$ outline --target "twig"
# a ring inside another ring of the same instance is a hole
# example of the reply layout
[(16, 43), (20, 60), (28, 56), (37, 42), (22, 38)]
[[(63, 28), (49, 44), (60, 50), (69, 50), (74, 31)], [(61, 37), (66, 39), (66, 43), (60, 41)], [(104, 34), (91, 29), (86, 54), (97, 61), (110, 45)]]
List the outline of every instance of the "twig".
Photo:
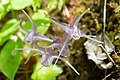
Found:
[(106, 76), (104, 76), (106, 77), (101, 80), (107, 80), (105, 79), (112, 75), (115, 71), (112, 72)]
[(104, 51), (106, 54), (109, 60), (116, 66), (116, 64), (112, 58), (102, 45), (99, 45)]

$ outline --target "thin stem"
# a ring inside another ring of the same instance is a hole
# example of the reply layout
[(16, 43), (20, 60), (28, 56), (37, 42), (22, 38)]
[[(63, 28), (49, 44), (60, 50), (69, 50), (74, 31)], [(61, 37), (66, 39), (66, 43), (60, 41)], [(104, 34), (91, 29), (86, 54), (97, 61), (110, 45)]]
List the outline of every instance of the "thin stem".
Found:
[[(80, 75), (80, 74), (69, 62), (63, 58), (59, 57), (60, 61), (61, 60), (67, 64), (68, 64), (68, 65), (76, 74)], [(53, 56), (54, 58), (58, 58), (57, 56)]]
[(59, 58), (63, 51), (68, 41), (68, 38), (67, 38), (64, 43), (62, 48), (55, 62), (55, 65), (57, 63)]
[[(21, 25), (17, 26), (19, 27), (20, 31), (24, 33), (25, 34), (27, 34), (27, 32), (21, 28)], [(22, 18), (20, 21), (20, 25), (22, 22)]]
[(37, 53), (32, 56), (36, 56), (40, 54), (38, 53)]
[(37, 69), (37, 71), (41, 70), (44, 66), (42, 65), (41, 67)]
[(24, 64), (26, 64), (30, 59), (32, 55), (31, 51), (30, 54), (29, 54), (27, 59)]
[(15, 18), (16, 18), (16, 16), (14, 10), (12, 8), (11, 13), (12, 11), (12, 17)]
[(81, 37), (85, 37), (86, 38), (94, 41), (99, 43), (103, 43), (103, 42), (90, 37), (86, 35), (81, 35)]
[(73, 70), (76, 74), (80, 75), (80, 74), (70, 63), (66, 60), (62, 58), (59, 59), (63, 60), (66, 64), (68, 64), (71, 69), (73, 69)]
[(22, 10), (27, 17), (28, 17), (31, 22), (32, 24), (33, 22), (29, 15), (23, 10)]
[(103, 22), (104, 26), (103, 29), (104, 34), (105, 33), (106, 21), (106, 4), (107, 0), (104, 0), (104, 12), (103, 17), (104, 15)]
[(89, 8), (83, 12), (78, 18), (75, 22), (74, 25), (78, 25), (78, 23), (83, 16), (91, 9)]
[[(13, 19), (14, 18), (16, 18), (16, 16), (13, 9), (11, 11)], [(11, 7), (12, 9), (13, 7), (11, 3), (11, 1), (9, 1), (9, 3)]]
[(120, 62), (120, 58), (114, 50), (115, 57), (116, 56), (117, 57)]
[(17, 71), (17, 74), (25, 74), (23, 73), (27, 74), (25, 73), (31, 73), (32, 71), (33, 70), (29, 70), (25, 71)]
[(42, 55), (45, 54), (43, 51), (37, 49), (29, 48), (17, 48), (14, 50), (30, 50), (38, 52)]

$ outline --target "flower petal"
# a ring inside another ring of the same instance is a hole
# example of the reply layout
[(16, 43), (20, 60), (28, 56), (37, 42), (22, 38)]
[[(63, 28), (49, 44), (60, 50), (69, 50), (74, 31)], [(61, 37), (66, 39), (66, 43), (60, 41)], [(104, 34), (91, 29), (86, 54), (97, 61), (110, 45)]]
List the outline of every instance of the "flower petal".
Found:
[(72, 30), (71, 35), (71, 37), (75, 40), (76, 40), (80, 39), (81, 35), (81, 31), (76, 27)]
[(36, 25), (33, 21), (32, 24), (32, 31), (35, 33), (37, 33), (37, 30)]
[(55, 21), (51, 18), (51, 20), (54, 24), (62, 29), (67, 33), (69, 33), (69, 29), (70, 30), (68, 26), (63, 25)]
[(88, 9), (84, 11), (81, 15), (79, 15), (71, 22), (70, 27), (70, 28), (74, 27), (78, 27), (77, 26), (80, 20), (87, 11), (91, 9), (89, 7)]
[(102, 36), (104, 36), (105, 48), (107, 52), (111, 52), (116, 48), (114, 46), (107, 36), (105, 34)]
[(58, 60), (60, 57), (63, 51), (67, 45), (67, 44), (69, 40), (69, 38), (67, 38), (63, 44), (59, 54), (55, 62), (55, 65), (58, 61)]
[(52, 63), (54, 59), (54, 57), (53, 57), (48, 54), (44, 54), (46, 55), (42, 55), (41, 65), (42, 64), (44, 66), (50, 66)]
[(27, 34), (24, 38), (24, 42), (30, 44), (32, 44), (34, 40), (34, 32), (31, 32)]
[(34, 36), (36, 40), (43, 40), (53, 42), (53, 40), (48, 38), (45, 36), (41, 34), (37, 34)]
[[(68, 45), (66, 45), (66, 46), (61, 54), (61, 56), (66, 56), (70, 51)], [(60, 48), (60, 50), (61, 50), (61, 49)]]

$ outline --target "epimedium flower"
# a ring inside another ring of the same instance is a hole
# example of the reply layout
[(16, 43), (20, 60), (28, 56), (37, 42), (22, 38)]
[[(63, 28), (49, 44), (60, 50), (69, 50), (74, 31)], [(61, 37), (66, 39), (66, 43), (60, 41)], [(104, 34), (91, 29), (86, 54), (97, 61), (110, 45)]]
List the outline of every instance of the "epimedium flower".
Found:
[(51, 21), (56, 25), (61, 28), (66, 32), (64, 33), (67, 33), (69, 38), (72, 39), (78, 40), (81, 36), (81, 32), (79, 28), (78, 30), (78, 27), (77, 27), (80, 20), (85, 13), (89, 10), (91, 9), (89, 8), (82, 13), (82, 14), (77, 16), (70, 24), (71, 25), (65, 24), (67, 23), (61, 24), (57, 22), (53, 19), (51, 17)]
[[(81, 33), (80, 29), (77, 28), (79, 27), (77, 27), (80, 20), (85, 13), (89, 10), (91, 9), (89, 8), (82, 13), (82, 14), (77, 16), (70, 24), (71, 25), (65, 24), (67, 23), (61, 24), (59, 23), (54, 20), (55, 19), (50, 18), (53, 23), (64, 30), (66, 32), (63, 34), (67, 35), (64, 37), (66, 37), (63, 42), (62, 45), (61, 49), (59, 49), (59, 54), (55, 63), (56, 64), (59, 58), (62, 54), (62, 53), (65, 49), (65, 47), (66, 49), (68, 45), (67, 45), (69, 40), (73, 39), (76, 40), (80, 39), (81, 35)], [(55, 42), (52, 46), (56, 44)], [(57, 44), (58, 46), (58, 43)]]
[[(39, 44), (34, 44), (34, 47), (36, 48), (17, 48), (14, 50), (28, 50), (37, 52), (42, 56), (41, 60), (41, 64), (46, 67), (51, 65), (54, 59), (56, 59), (58, 55), (58, 51), (55, 51), (51, 48), (53, 47), (45, 48), (44, 48), (38, 45)], [(60, 57), (58, 57), (68, 64), (73, 67), (72, 68), (72, 69), (75, 68), (71, 65), (70, 64), (70, 63), (65, 61), (65, 59), (64, 59)], [(74, 69), (74, 70), (75, 70), (76, 69)]]
[(24, 10), (22, 10), (27, 17), (28, 17), (32, 24), (32, 29), (30, 30), (24, 30), (19, 26), (20, 31), (24, 33), (25, 34), (24, 41), (26, 43), (31, 44), (35, 41), (39, 40), (43, 40), (52, 42), (54, 41), (50, 39), (43, 35), (38, 33), (37, 30), (36, 25), (28, 15)]
[(104, 43), (93, 38), (90, 37), (92, 36), (86, 35), (81, 33), (80, 29), (77, 27), (80, 20), (85, 13), (91, 9), (89, 8), (83, 12), (82, 14), (77, 16), (70, 24), (71, 25), (65, 24), (67, 23), (61, 24), (59, 23), (54, 20), (55, 19), (50, 18), (53, 23), (65, 31), (65, 33), (63, 33), (67, 36), (66, 37), (63, 43), (61, 50), (58, 52), (60, 52), (57, 59), (55, 63), (56, 64), (59, 58), (62, 54), (62, 53), (65, 49), (67, 47), (68, 41), (72, 39), (77, 40), (81, 38), (79, 37), (84, 37), (92, 40), (100, 43)]
[[(15, 49), (18, 50), (30, 50), (38, 52), (42, 55), (41, 62), (42, 65), (45, 66), (50, 66), (54, 60), (54, 59), (58, 59), (56, 61), (59, 59), (60, 59), (70, 66), (75, 72), (79, 75), (79, 74), (75, 68), (67, 61), (63, 58), (61, 58), (61, 56), (63, 57), (67, 55), (69, 52), (68, 44), (69, 38), (67, 36), (69, 35), (65, 35), (62, 39), (54, 37), (55, 36), (51, 36), (52, 39), (50, 39), (38, 33), (37, 32), (36, 26), (35, 24), (27, 14), (24, 10), (23, 11), (27, 16), (31, 22), (32, 24), (32, 30), (24, 30), (20, 27), (19, 27), (20, 29), (25, 35), (24, 41), (29, 44), (31, 44), (36, 48), (32, 48), (26, 49), (28, 48), (24, 49)], [(36, 43), (37, 40), (44, 40), (52, 42), (53, 43), (49, 46), (45, 48), (46, 47), (41, 47), (37, 45), (37, 41)], [(52, 50), (54, 49), (57, 48), (57, 51)]]
[(84, 14), (88, 12), (90, 9), (89, 7), (88, 9), (83, 12), (82, 14), (77, 16), (70, 24), (71, 25), (69, 25), (65, 23), (61, 24), (57, 22), (52, 18), (50, 18), (53, 23), (65, 31), (65, 34), (67, 34), (67, 38), (70, 40), (71, 39), (77, 40), (81, 38), (79, 37), (84, 37), (88, 39), (90, 39), (99, 43), (104, 43), (93, 38), (90, 37), (96, 37), (91, 35), (86, 35), (80, 32), (82, 31), (78, 28), (78, 24), (80, 20), (82, 17), (83, 15), (84, 17)]
[[(33, 45), (39, 50), (39, 52), (42, 56), (41, 60), (41, 64), (44, 66), (50, 66), (52, 63), (54, 59), (53, 55), (54, 56), (57, 56), (58, 54), (59, 53), (54, 51), (53, 52), (52, 47), (47, 48), (39, 46), (36, 42), (36, 44)], [(44, 54), (41, 54), (42, 51)]]
[[(51, 65), (54, 60), (54, 59), (58, 58), (58, 55), (59, 54), (58, 51), (56, 53), (53, 49), (52, 51), (52, 47), (46, 48), (41, 47), (36, 44), (35, 47), (36, 45), (36, 49), (37, 47), (41, 55), (41, 52), (45, 52), (44, 53), (43, 55), (42, 53), (41, 64), (46, 67)], [(74, 72), (75, 70), (76, 74), (80, 75), (80, 74), (68, 61), (61, 57), (59, 57), (59, 59), (63, 61), (64, 62), (69, 65), (70, 68), (71, 66), (71, 70), (72, 68)]]
[(59, 53), (60, 53), (60, 52), (64, 45), (64, 48), (62, 52), (61, 51), (61, 56), (66, 56), (70, 51), (68, 46), (68, 42), (67, 35), (64, 34), (63, 38), (61, 40), (58, 36), (58, 38), (54, 36), (50, 35), (51, 39), (52, 37), (53, 43), (49, 46), (46, 47), (51, 48), (49, 47), (53, 48), (57, 48)]
[(50, 66), (55, 58), (56, 57), (53, 57), (58, 55), (58, 52), (55, 52), (51, 49), (53, 48), (47, 48), (45, 51), (46, 54), (42, 55), (41, 64), (44, 66)]
[[(52, 63), (54, 59), (58, 58), (58, 55), (57, 57), (56, 53), (54, 53), (51, 49), (50, 47), (48, 50), (47, 48), (47, 50), (49, 54), (46, 54), (42, 55), (41, 65), (42, 64), (44, 66), (50, 66)], [(63, 58), (59, 57), (60, 61), (61, 60), (67, 64), (68, 64), (71, 69), (74, 69), (72, 70), (76, 72), (76, 74), (80, 75), (80, 74), (68, 61)]]
[[(58, 60), (60, 56), (65, 57), (70, 51), (68, 46), (68, 42), (66, 42), (66, 36), (64, 36), (61, 40), (60, 38), (56, 38), (55, 36), (50, 35), (53, 40), (52, 44), (50, 46), (42, 47), (38, 46), (38, 44), (35, 44), (36, 48), (38, 48), (38, 49), (43, 51), (46, 52), (47, 50), (47, 53), (52, 54), (54, 53), (54, 50), (51, 49), (56, 49), (57, 53), (54, 55), (58, 56)], [(42, 55), (45, 57), (50, 57), (50, 55), (46, 54), (48, 55)], [(55, 65), (57, 63), (56, 61)], [(51, 57), (50, 59), (52, 59)]]
[(53, 40), (53, 43), (49, 46), (48, 47), (48, 48), (52, 47), (50, 48), (57, 48), (59, 53), (59, 55), (57, 57), (55, 64), (57, 63), (59, 58), (61, 57), (59, 56), (63, 56), (63, 57), (67, 55), (70, 51), (68, 45), (68, 43), (69, 39), (67, 34), (66, 33), (64, 34), (62, 39), (54, 37), (55, 36), (50, 35)]

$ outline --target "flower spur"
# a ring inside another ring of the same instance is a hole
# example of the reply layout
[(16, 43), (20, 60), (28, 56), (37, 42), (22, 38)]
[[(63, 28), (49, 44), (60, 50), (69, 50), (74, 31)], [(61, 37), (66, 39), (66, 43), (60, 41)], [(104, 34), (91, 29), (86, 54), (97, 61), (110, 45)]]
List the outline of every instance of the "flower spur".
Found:
[(24, 30), (19, 26), (20, 31), (24, 33), (25, 35), (24, 42), (30, 44), (31, 44), (35, 41), (39, 40), (43, 40), (52, 42), (54, 41), (50, 39), (43, 35), (38, 33), (37, 30), (36, 25), (28, 15), (24, 10), (22, 10), (24, 13), (29, 19), (32, 24), (32, 30)]

